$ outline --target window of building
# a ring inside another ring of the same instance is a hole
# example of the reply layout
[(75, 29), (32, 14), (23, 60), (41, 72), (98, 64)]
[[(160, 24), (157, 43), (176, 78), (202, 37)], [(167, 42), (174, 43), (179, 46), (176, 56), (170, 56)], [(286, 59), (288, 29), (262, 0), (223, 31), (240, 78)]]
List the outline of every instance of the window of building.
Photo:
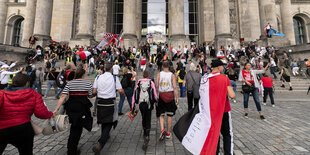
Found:
[(114, 21), (113, 23), (112, 30), (114, 34), (119, 34), (123, 28), (123, 18), (124, 0), (113, 0), (113, 21)]
[(148, 33), (159, 33), (163, 35), (167, 35), (168, 33), (168, 1), (166, 0), (142, 0), (142, 36), (146, 35)]
[(294, 24), (294, 26), (295, 38), (297, 46), (299, 44), (303, 44), (307, 43), (307, 41), (306, 36), (307, 38), (305, 31), (305, 23), (303, 19), (299, 17), (295, 17), (293, 18)]
[(196, 0), (184, 0), (184, 13), (185, 35), (188, 35), (191, 41), (196, 41), (195, 39), (198, 35), (198, 1)]
[(13, 32), (13, 36), (12, 45), (16, 46), (20, 46), (21, 44), (22, 37), (23, 27), (23, 23), (24, 19), (22, 18), (17, 20), (16, 20), (14, 24)]
[(16, 4), (17, 3), (25, 2), (25, 0), (15, 0)]

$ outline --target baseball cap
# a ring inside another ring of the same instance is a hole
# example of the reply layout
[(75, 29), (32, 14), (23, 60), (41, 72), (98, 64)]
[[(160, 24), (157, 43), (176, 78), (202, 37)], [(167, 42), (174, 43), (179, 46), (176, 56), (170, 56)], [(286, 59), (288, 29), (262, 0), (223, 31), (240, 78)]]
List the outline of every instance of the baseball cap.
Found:
[(212, 60), (211, 65), (212, 69), (213, 68), (220, 66), (227, 65), (225, 64), (220, 60), (218, 59), (214, 59), (216, 60)]
[(0, 68), (4, 69), (2, 68), (9, 68), (9, 66), (7, 65), (4, 65)]

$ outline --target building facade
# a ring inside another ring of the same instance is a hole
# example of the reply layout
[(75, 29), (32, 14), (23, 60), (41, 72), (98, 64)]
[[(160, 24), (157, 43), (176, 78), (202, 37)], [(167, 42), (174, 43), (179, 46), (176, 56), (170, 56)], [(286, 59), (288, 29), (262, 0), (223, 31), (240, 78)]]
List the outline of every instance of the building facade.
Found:
[[(188, 44), (191, 42), (198, 44), (215, 41), (218, 45), (237, 44), (241, 38), (246, 42), (259, 40), (274, 43), (279, 41), (283, 45), (305, 44), (310, 42), (310, 0), (0, 0), (0, 43), (12, 45), (27, 46), (29, 37), (34, 34), (39, 39), (38, 44), (43, 44), (52, 39), (59, 42), (67, 42), (71, 45), (88, 45), (95, 41), (100, 42), (102, 38), (99, 33), (108, 32), (112, 32), (118, 35), (123, 29), (124, 35), (124, 42), (125, 46), (137, 45), (137, 43), (146, 39), (147, 34), (157, 34), (162, 41), (170, 42), (175, 46)], [(275, 41), (265, 39), (265, 35), (264, 28), (267, 23), (271, 24), (273, 28), (285, 34), (285, 38), (281, 38)]]

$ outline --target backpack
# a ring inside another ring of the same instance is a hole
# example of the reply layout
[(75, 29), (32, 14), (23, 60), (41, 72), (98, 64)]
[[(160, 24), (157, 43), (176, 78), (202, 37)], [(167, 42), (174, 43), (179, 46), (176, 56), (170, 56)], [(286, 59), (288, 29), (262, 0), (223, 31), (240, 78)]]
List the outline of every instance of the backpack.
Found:
[(180, 70), (179, 75), (180, 79), (183, 80), (184, 80), (184, 79), (186, 72), (184, 70)]
[(151, 80), (147, 80), (149, 81), (139, 81), (137, 85), (137, 87), (134, 93), (135, 103), (137, 104), (141, 104), (139, 103), (145, 102), (151, 105), (149, 108), (150, 109), (152, 109), (154, 104), (156, 101), (154, 94), (154, 90), (151, 85), (152, 85)]
[(51, 68), (51, 62), (47, 61), (46, 64), (46, 68)]
[(31, 85), (31, 88), (34, 83), (36, 79), (36, 70), (28, 72), (27, 73), (27, 74), (30, 78), (30, 87)]
[(121, 84), (123, 89), (126, 88), (133, 86), (131, 84), (131, 80), (127, 74), (125, 75), (124, 75), (121, 81)]
[(56, 85), (60, 88), (64, 88), (67, 82), (66, 83), (67, 72), (63, 70), (62, 70), (60, 74), (59, 73), (56, 79)]

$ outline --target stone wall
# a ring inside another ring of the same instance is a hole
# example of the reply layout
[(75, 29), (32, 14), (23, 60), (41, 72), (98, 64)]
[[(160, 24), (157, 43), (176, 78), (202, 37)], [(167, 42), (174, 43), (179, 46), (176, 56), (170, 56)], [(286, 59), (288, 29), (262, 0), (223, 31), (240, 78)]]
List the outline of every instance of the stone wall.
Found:
[(309, 44), (297, 45), (283, 47), (279, 49), (278, 54), (282, 54), (284, 51), (289, 52), (287, 51), (292, 50), (292, 52), (290, 52), (290, 55), (295, 59), (301, 58), (304, 59), (310, 59), (310, 44), (308, 43)]
[(27, 54), (28, 48), (17, 47), (11, 46), (0, 44), (0, 54), (1, 56), (0, 61), (4, 60), (13, 61), (18, 61), (22, 64), (25, 63), (25, 58)]

